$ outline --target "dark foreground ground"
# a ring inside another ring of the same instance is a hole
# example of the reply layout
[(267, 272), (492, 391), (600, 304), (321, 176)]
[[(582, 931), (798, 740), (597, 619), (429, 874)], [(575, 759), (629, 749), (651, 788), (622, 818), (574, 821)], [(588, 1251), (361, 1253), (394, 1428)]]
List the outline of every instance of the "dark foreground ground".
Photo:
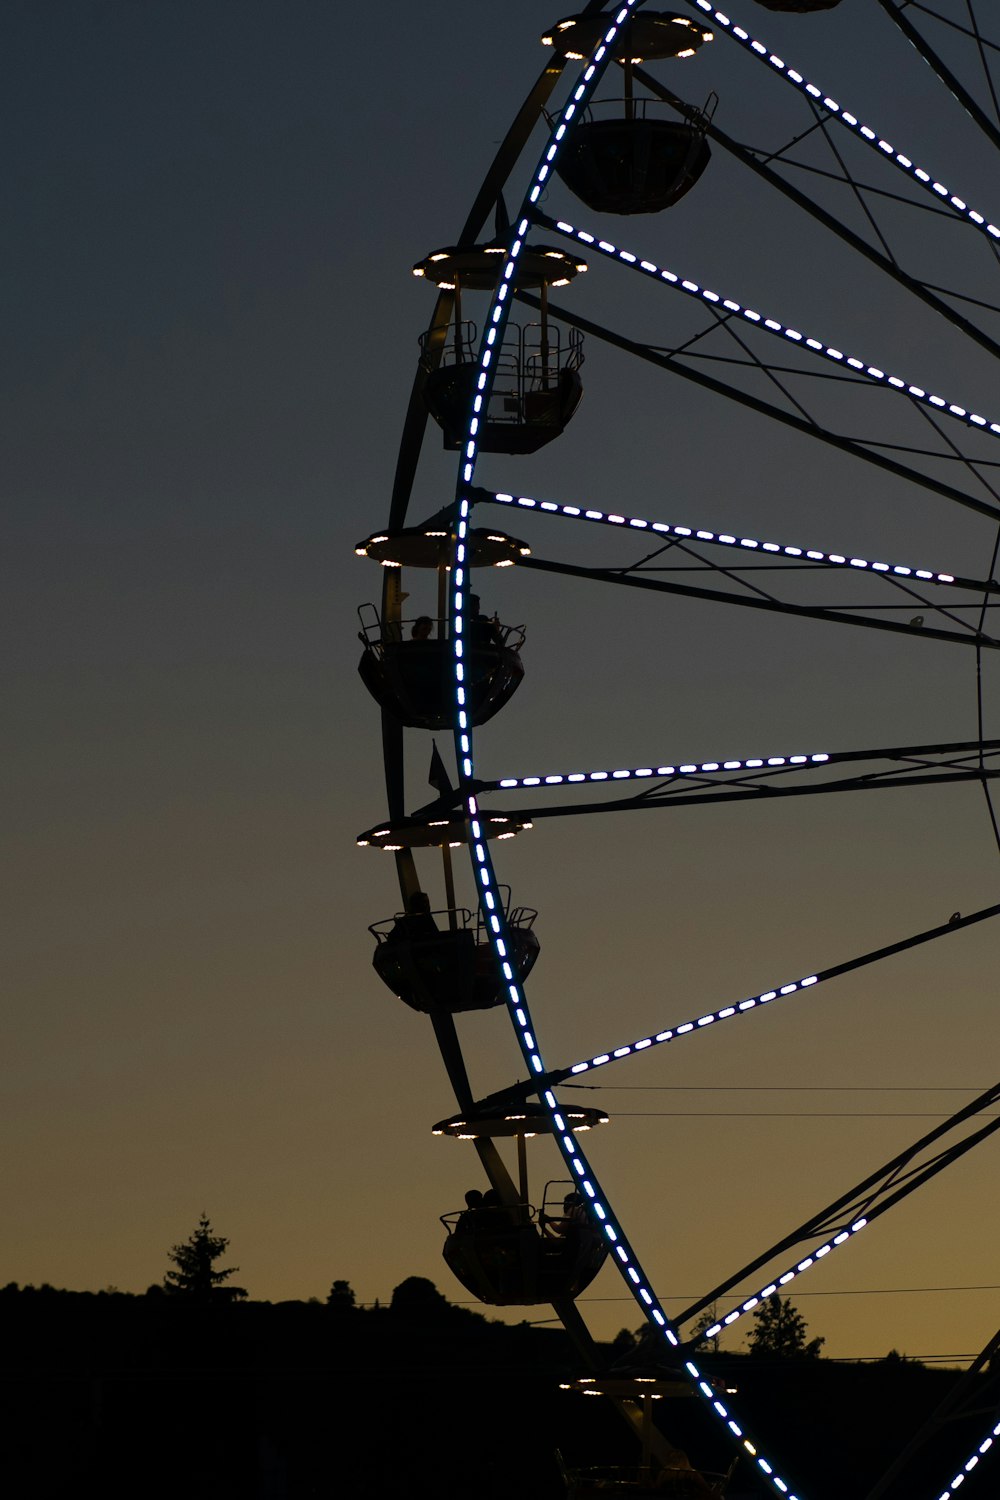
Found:
[[(570, 1466), (636, 1461), (627, 1429), (606, 1402), (560, 1391), (559, 1380), (583, 1372), (562, 1332), (494, 1323), (461, 1309), (336, 1311), (317, 1303), (200, 1306), (160, 1295), (89, 1294), (10, 1288), (0, 1292), (0, 1412), (0, 1492), (17, 1500), (67, 1500), (87, 1492), (112, 1500), (299, 1500), (299, 1496), (370, 1500), (422, 1495), (441, 1500), (555, 1500), (564, 1493), (554, 1451), (559, 1448)], [(740, 1357), (703, 1362), (740, 1389), (733, 1402), (744, 1425), (775, 1453), (802, 1500), (861, 1500), (915, 1427), (947, 1395), (955, 1375), (894, 1359), (863, 1367), (814, 1361), (773, 1363)], [(989, 1428), (988, 1400), (976, 1415), (951, 1423), (890, 1492), (891, 1500), (934, 1499)], [(703, 1467), (725, 1469), (732, 1456), (697, 1400), (658, 1403), (663, 1426)], [(1000, 1494), (1000, 1451), (968, 1483), (969, 1500)], [(767, 1494), (744, 1460), (729, 1489), (731, 1499)]]

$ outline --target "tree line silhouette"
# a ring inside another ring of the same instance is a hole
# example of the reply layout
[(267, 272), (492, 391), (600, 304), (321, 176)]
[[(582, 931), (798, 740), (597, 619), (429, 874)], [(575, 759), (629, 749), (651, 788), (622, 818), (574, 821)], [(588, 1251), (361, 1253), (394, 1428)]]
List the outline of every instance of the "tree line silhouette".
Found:
[[(559, 1389), (586, 1370), (562, 1328), (504, 1323), (451, 1303), (429, 1279), (411, 1275), (397, 1285), (385, 1306), (360, 1307), (349, 1281), (335, 1278), (324, 1301), (255, 1302), (236, 1282), (226, 1240), (203, 1213), (189, 1238), (171, 1247), (163, 1281), (137, 1296), (110, 1288), (94, 1294), (10, 1285), (0, 1291), (0, 1410), (5, 1438), (0, 1447), (0, 1476), (6, 1493), (57, 1500), (94, 1488), (107, 1500), (297, 1500), (334, 1494), (365, 1500), (428, 1492), (443, 1500), (564, 1500), (555, 1449), (571, 1465), (635, 1463), (632, 1440), (610, 1405)], [(895, 1358), (853, 1366), (824, 1359), (794, 1307), (780, 1299), (760, 1310), (753, 1353), (700, 1352), (699, 1364), (737, 1388), (740, 1414), (752, 1430), (772, 1434), (789, 1476), (814, 1500), (864, 1494), (913, 1430), (953, 1386), (956, 1374)], [(657, 1411), (671, 1437), (707, 1469), (725, 1470), (732, 1456), (703, 1402), (663, 1401)], [(976, 1440), (975, 1423), (955, 1422), (920, 1459), (928, 1489)], [(650, 1352), (639, 1335), (625, 1331), (597, 1351), (602, 1364), (640, 1365)], [(735, 1473), (726, 1500), (762, 1500), (765, 1493), (745, 1463)]]
[[(230, 1240), (215, 1233), (204, 1211), (188, 1240), (173, 1246), (167, 1254), (172, 1266), (165, 1275), (163, 1289), (168, 1294), (204, 1304), (241, 1302), (249, 1296), (246, 1289), (229, 1281), (240, 1267), (220, 1267), (216, 1264), (226, 1253)], [(747, 1341), (750, 1354), (767, 1359), (817, 1359), (825, 1338), (807, 1339), (807, 1323), (789, 1299), (775, 1294), (762, 1300), (753, 1313), (753, 1324)], [(411, 1276), (393, 1290), (390, 1310), (416, 1316), (449, 1315), (453, 1307), (430, 1280)], [(343, 1315), (358, 1311), (356, 1296), (347, 1280), (334, 1280), (326, 1300), (333, 1312)], [(692, 1346), (719, 1352), (719, 1339), (707, 1339), (704, 1331), (716, 1322), (716, 1313), (713, 1306), (696, 1322)], [(645, 1324), (634, 1335), (624, 1328), (614, 1343), (619, 1353), (641, 1348), (650, 1333)]]

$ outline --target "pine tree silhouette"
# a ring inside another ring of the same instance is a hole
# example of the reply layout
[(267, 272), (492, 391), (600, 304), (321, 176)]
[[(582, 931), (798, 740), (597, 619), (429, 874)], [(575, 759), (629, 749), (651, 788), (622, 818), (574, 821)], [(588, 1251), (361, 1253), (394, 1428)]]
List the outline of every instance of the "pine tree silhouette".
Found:
[(208, 1217), (203, 1212), (197, 1228), (185, 1243), (174, 1245), (168, 1253), (168, 1259), (173, 1262), (175, 1268), (167, 1272), (164, 1279), (164, 1290), (169, 1294), (203, 1302), (231, 1302), (245, 1299), (249, 1295), (244, 1287), (223, 1284), (239, 1267), (216, 1269), (214, 1264), (225, 1252), (229, 1244), (228, 1238), (214, 1235)]

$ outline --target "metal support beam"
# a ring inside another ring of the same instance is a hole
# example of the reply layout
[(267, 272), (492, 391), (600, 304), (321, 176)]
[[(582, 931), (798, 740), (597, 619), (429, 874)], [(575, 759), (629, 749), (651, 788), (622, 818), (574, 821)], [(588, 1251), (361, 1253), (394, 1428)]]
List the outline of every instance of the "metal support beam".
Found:
[(850, 614), (846, 611), (794, 604), (778, 600), (740, 595), (662, 579), (652, 579), (639, 572), (626, 573), (619, 569), (593, 568), (532, 556), (519, 559), (519, 567), (544, 571), (627, 587), (639, 588), (787, 615), (903, 634), (911, 638), (925, 638), (973, 647), (978, 645), (990, 649), (1000, 648), (1000, 641), (971, 630), (967, 633), (930, 626)]
[[(816, 983), (828, 981), (945, 936), (954, 934), (987, 919), (1000, 915), (1000, 904), (996, 904), (964, 916), (957, 914), (947, 922), (841, 963), (816, 972)], [(498, 1091), (477, 1102), (474, 1108), (481, 1109), (488, 1107), (510, 1107), (549, 1088), (554, 1088), (574, 1077), (573, 1065), (550, 1070), (531, 1081), (516, 1084), (505, 1090)], [(583, 1087), (599, 1087), (599, 1085), (579, 1085)]]
[(1000, 130), (984, 111), (958, 78), (926, 39), (909, 20), (895, 0), (877, 0), (881, 7), (919, 54), (946, 86), (960, 105), (995, 147), (1000, 148)]
[(872, 790), (893, 789), (941, 784), (979, 783), (1000, 778), (1000, 769), (988, 770), (978, 768), (956, 771), (947, 769), (934, 773), (909, 774), (897, 776), (879, 776), (877, 780), (857, 777), (815, 786), (780, 787), (769, 784), (748, 788), (723, 789), (675, 795), (658, 799), (629, 798), (590, 804), (565, 804), (555, 807), (520, 808), (513, 810), (512, 816), (523, 822), (534, 822), (543, 818), (643, 810), (661, 810), (675, 807), (722, 802), (768, 802), (782, 798)]
[[(961, 1378), (933, 1412), (866, 1496), (864, 1500), (879, 1500), (915, 1455), (934, 1434), (939, 1429), (950, 1420), (962, 1415), (961, 1404), (985, 1366), (991, 1363), (1000, 1352), (1000, 1330), (992, 1337)], [(987, 1384), (996, 1384), (1000, 1379), (1000, 1371), (992, 1370)]]
[[(903, 271), (899, 266), (786, 180), (752, 151), (709, 122), (705, 130), (709, 138), (731, 154), (864, 257), (992, 355), (1000, 358), (1000, 345), (916, 278)], [(636, 69), (635, 75), (654, 95), (672, 106), (685, 118), (692, 121), (700, 117), (698, 112), (644, 70)]]
[[(855, 440), (832, 433), (805, 419), (721, 381), (703, 371), (686, 366), (674, 356), (664, 354), (561, 307), (553, 307), (550, 301), (549, 313), (561, 322), (694, 383), (737, 402), (815, 440), (824, 442), (909, 482), (936, 493), (995, 521), (1000, 519), (1000, 508), (872, 450)], [(518, 301), (540, 310), (540, 301), (531, 293), (518, 289), (514, 292)]]
[[(884, 1185), (906, 1169), (916, 1156), (933, 1145), (949, 1132), (1000, 1100), (1000, 1083), (994, 1085), (949, 1118), (796, 1228), (771, 1247), (685, 1309), (676, 1320), (678, 1324), (687, 1322), (746, 1278), (763, 1268), (779, 1255), (810, 1239), (825, 1233), (828, 1226), (841, 1215), (852, 1216), (853, 1208), (868, 1195), (875, 1197)], [(874, 1209), (865, 1204), (866, 1218), (874, 1218), (985, 1137), (1000, 1129), (1000, 1117), (972, 1136), (943, 1152), (909, 1184), (902, 1187), (880, 1208)]]

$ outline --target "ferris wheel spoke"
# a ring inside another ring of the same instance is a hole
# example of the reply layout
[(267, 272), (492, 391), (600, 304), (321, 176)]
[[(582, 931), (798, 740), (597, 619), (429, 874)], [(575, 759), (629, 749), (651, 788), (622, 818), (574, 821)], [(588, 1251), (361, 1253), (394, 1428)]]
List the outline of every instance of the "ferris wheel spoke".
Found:
[[(592, 787), (650, 781), (640, 792), (614, 799), (516, 809), (502, 814), (482, 814), (487, 824), (504, 827), (496, 836), (506, 838), (544, 818), (662, 809), (730, 801), (772, 801), (782, 797), (972, 783), (984, 785), (1000, 776), (1000, 766), (987, 766), (987, 758), (1000, 755), (1000, 740), (976, 740), (946, 745), (791, 755), (605, 770), (578, 771), (485, 780), (473, 777), (468, 785), (476, 795), (523, 789), (553, 790), (562, 786)], [(387, 826), (358, 836), (360, 845), (375, 842), (388, 849), (444, 844), (459, 836), (463, 819), (455, 814), (464, 792), (454, 788), (391, 825), (404, 841), (399, 845), (383, 842), (392, 830)], [(854, 762), (868, 766), (854, 775), (789, 786), (776, 784), (786, 777)]]
[[(523, 789), (553, 790), (564, 786), (595, 788), (632, 782), (650, 782), (640, 792), (610, 801), (574, 803), (520, 810), (503, 816), (500, 821), (524, 828), (538, 818), (695, 805), (705, 802), (770, 798), (786, 795), (850, 791), (972, 781), (983, 782), (1000, 776), (1000, 767), (988, 768), (986, 758), (1000, 756), (1000, 740), (974, 740), (944, 745), (882, 748), (856, 751), (799, 753), (751, 758), (552, 773), (474, 780), (472, 787), (477, 796)], [(455, 788), (416, 810), (406, 821), (411, 828), (428, 830), (440, 826), (455, 830), (454, 812), (463, 794)], [(774, 784), (778, 778), (854, 763), (869, 767), (853, 776), (786, 788)]]
[(861, 186), (852, 176), (829, 128), (829, 116), (824, 117), (812, 99), (808, 98), (810, 111), (820, 128), (821, 134), (840, 170), (840, 181), (849, 188), (861, 212), (867, 220), (871, 229), (889, 260), (895, 265), (899, 264), (886, 236), (878, 222)]
[(888, 452), (901, 452), (916, 457), (927, 457), (939, 462), (952, 463), (960, 463), (975, 471), (977, 478), (985, 484), (983, 476), (979, 471), (1000, 468), (1000, 461), (979, 458), (972, 460), (958, 453), (948, 453), (920, 447), (912, 443), (904, 444), (890, 442), (882, 438), (871, 438), (866, 440), (871, 448)]
[[(941, 1153), (928, 1165), (911, 1175), (905, 1183), (882, 1201), (870, 1206), (857, 1218), (841, 1215), (842, 1227), (830, 1232), (799, 1261), (787, 1268), (744, 1300), (721, 1319), (705, 1328), (702, 1335), (709, 1339), (717, 1337), (748, 1313), (834, 1252), (852, 1242), (856, 1235), (982, 1142), (1000, 1130), (1000, 1119), (985, 1126), (949, 1150)], [(738, 1273), (704, 1299), (700, 1299), (676, 1319), (679, 1327), (746, 1277), (745, 1270)], [(775, 1258), (775, 1252), (767, 1252), (765, 1261)], [(802, 1240), (810, 1240), (813, 1234), (802, 1234)]]
[[(709, 137), (743, 164), (943, 318), (995, 357), (1000, 355), (1000, 344), (928, 288), (924, 282), (905, 271), (874, 246), (784, 177), (764, 160), (759, 153), (735, 140), (712, 122), (704, 128)], [(647, 73), (637, 68), (634, 75), (657, 97), (669, 104), (691, 123), (696, 113), (689, 105)]]
[[(714, 322), (709, 331), (723, 330), (747, 358), (743, 362), (745, 367), (755, 369), (766, 377), (777, 389), (789, 404), (807, 421), (813, 425), (820, 425), (807, 409), (779, 378), (781, 372), (775, 364), (762, 360), (737, 330), (737, 326), (728, 312), (720, 313), (717, 307), (709, 307)], [(684, 346), (670, 352), (680, 355), (686, 351)], [(698, 351), (701, 356), (704, 351)]]
[(1000, 1421), (989, 1428), (983, 1441), (979, 1443), (973, 1452), (937, 1498), (937, 1500), (951, 1500), (967, 1477), (989, 1451), (1000, 1437)]
[(983, 37), (976, 18), (972, 0), (966, 0), (967, 7), (981, 65), (989, 91), (995, 118), (1000, 121), (1000, 104), (990, 65), (990, 61), (987, 55), (987, 49), (996, 52), (1000, 52), (1000, 48)]
[[(847, 179), (841, 174), (813, 163), (802, 161), (787, 155), (787, 151), (798, 142), (790, 142), (780, 151), (769, 155), (766, 160), (780, 160), (782, 165), (837, 184), (854, 186), (864, 194), (894, 202), (914, 209), (925, 215), (948, 219), (954, 219), (954, 213), (932, 201), (918, 200), (867, 181), (862, 182), (854, 178)], [(947, 288), (934, 286), (923, 279), (922, 284), (931, 290), (958, 297), (962, 295)], [(976, 301), (972, 297), (961, 300)]]
[[(993, 240), (1000, 240), (1000, 228), (951, 191), (933, 175), (897, 149), (868, 124), (864, 123), (796, 69), (788, 65), (762, 42), (752, 36), (727, 14), (718, 10), (710, 0), (688, 0), (696, 9), (711, 17), (725, 35), (732, 38), (746, 51), (810, 100), (828, 111), (831, 118), (837, 121), (926, 192), (933, 194), (959, 217)], [(878, 0), (886, 10), (890, 7), (886, 0)]]
[[(1000, 1330), (990, 1338), (959, 1380), (931, 1413), (870, 1490), (864, 1500), (879, 1500), (887, 1491), (927, 1441), (946, 1422), (963, 1415), (983, 1415), (983, 1372), (989, 1370), (995, 1384), (995, 1366), (993, 1362), (1000, 1347)], [(938, 1500), (949, 1500), (991, 1447), (1000, 1433), (1000, 1422), (988, 1430), (984, 1438), (974, 1449)], [(969, 1412), (970, 1397), (976, 1409)], [(990, 1418), (991, 1422), (997, 1417), (995, 1411)]]
[[(810, 991), (818, 985), (976, 925), (1000, 914), (1000, 904), (994, 904), (965, 916), (957, 914), (948, 921), (809, 975), (727, 1004), (715, 1010), (655, 1033), (651, 1033), (588, 1058), (550, 1070), (536, 1083), (523, 1086), (523, 1091), (534, 1091), (540, 1084), (547, 1083), (554, 1087), (568, 1080), (646, 1052), (653, 1048), (702, 1031), (709, 1025), (746, 1015), (778, 1000)], [(518, 1097), (519, 1090), (515, 1087), (490, 1098), (505, 1099)]]
[[(992, 581), (960, 580), (953, 575), (897, 563), (889, 563), (755, 539), (621, 515), (583, 507), (502, 494), (485, 495), (486, 499), (568, 518), (663, 536), (665, 542), (627, 567), (604, 570), (610, 581), (622, 582), (650, 574), (706, 572), (743, 588), (770, 607), (780, 609), (783, 601), (748, 575), (769, 572), (778, 580), (782, 572), (847, 569), (855, 575), (866, 574), (891, 586), (891, 591), (905, 596), (905, 603), (849, 602), (841, 604), (825, 600), (808, 607), (821, 610), (823, 618), (870, 620), (874, 614), (918, 606), (959, 627), (959, 636), (965, 640), (970, 630), (982, 631), (991, 596), (1000, 587)], [(935, 601), (906, 580), (952, 585), (977, 594), (977, 605)], [(740, 552), (771, 556), (776, 561), (765, 563), (735, 562), (725, 566), (702, 555), (702, 545), (717, 545)], [(674, 548), (685, 562), (665, 564), (656, 560)], [(906, 628), (924, 628), (925, 616), (911, 617)], [(710, 596), (732, 601), (743, 596), (710, 590)], [(978, 610), (975, 626), (963, 618), (962, 611)]]
[(983, 48), (1000, 54), (1000, 45), (980, 36), (978, 29), (974, 30), (932, 8), (921, 0), (908, 0), (909, 7), (915, 11), (920, 12), (939, 22), (946, 27), (961, 34), (967, 38), (980, 41)]
[(646, 577), (641, 573), (571, 564), (553, 559), (526, 556), (518, 563), (521, 567), (626, 587), (638, 588), (789, 615), (797, 618), (822, 620), (838, 624), (847, 624), (869, 629), (886, 631), (967, 646), (979, 645), (986, 649), (998, 649), (1000, 642), (970, 625), (967, 630), (948, 630), (926, 624), (923, 616), (918, 616), (909, 622), (881, 619), (822, 606), (811, 606), (757, 596), (742, 595), (665, 579)]
[[(883, 747), (835, 752), (788, 753), (740, 759), (730, 758), (666, 765), (537, 774), (478, 781), (476, 793), (578, 784), (601, 784), (609, 781), (654, 780), (671, 785), (690, 777), (701, 778), (739, 772), (738, 784), (747, 784), (749, 771), (758, 776), (771, 777), (839, 765), (885, 761), (897, 765), (902, 762), (915, 767), (959, 768), (970, 759), (1000, 752), (1000, 740), (976, 740), (934, 745)], [(663, 790), (662, 785), (645, 790), (647, 797)]]
[[(556, 807), (519, 808), (508, 814), (516, 825), (524, 828), (533, 826), (539, 819), (667, 809), (697, 805), (746, 802), (769, 802), (785, 798), (969, 783), (981, 784), (1000, 777), (1000, 769), (984, 769), (977, 763), (964, 770), (945, 767), (926, 773), (885, 774), (853, 777), (816, 785), (777, 786), (772, 783), (757, 783), (723, 788), (711, 781), (690, 791), (674, 791), (655, 797), (650, 794), (601, 802), (564, 804)], [(970, 756), (968, 760), (978, 762), (978, 756)]]
[[(829, 370), (815, 370), (780, 364), (770, 359), (765, 368), (770, 372), (795, 375), (815, 382), (819, 381), (838, 386), (863, 386), (867, 384), (863, 377), (851, 376)], [(697, 358), (738, 368), (761, 368), (762, 362), (756, 358), (740, 358), (734, 354), (726, 355), (698, 350)], [(728, 326), (729, 316), (717, 316), (719, 322), (705, 328), (700, 334), (680, 345), (669, 348), (665, 346), (651, 346), (670, 354), (687, 354), (695, 343), (717, 331), (721, 327)], [(906, 447), (909, 452), (916, 451)]]
[[(481, 502), (508, 506), (594, 525), (652, 533), (674, 540), (740, 550), (788, 562), (796, 567), (867, 572), (894, 582), (911, 579), (926, 583), (952, 586), (979, 594), (1000, 593), (1000, 583), (992, 579), (980, 580), (909, 564), (868, 559), (850, 553), (842, 554), (803, 545), (778, 542), (616, 513), (598, 510), (583, 504), (568, 504), (507, 493), (475, 490), (476, 498)], [(994, 514), (1000, 521), (1000, 510)]]
[(702, 286), (692, 279), (643, 257), (637, 252), (617, 246), (567, 222), (538, 214), (535, 219), (541, 226), (574, 242), (586, 245), (590, 251), (617, 262), (655, 282), (706, 304), (716, 313), (721, 309), (773, 338), (780, 339), (840, 369), (851, 369), (856, 378), (910, 397), (915, 402), (949, 416), (966, 426), (1000, 437), (1000, 422), (980, 415), (897, 374), (888, 373), (878, 366), (757, 311), (720, 292)]
[[(945, 1422), (963, 1415), (981, 1416), (983, 1411), (984, 1371), (987, 1377), (985, 1388), (996, 1384), (996, 1355), (1000, 1347), (1000, 1330), (987, 1341), (957, 1384), (929, 1415), (922, 1426), (869, 1492), (865, 1500), (878, 1500), (933, 1433)], [(942, 1493), (937, 1500), (950, 1500), (1000, 1436), (1000, 1422), (995, 1422), (998, 1412), (994, 1409), (990, 1416), (990, 1427)]]
[(950, 451), (953, 459), (962, 463), (971, 477), (976, 480), (993, 499), (1000, 502), (1000, 495), (995, 486), (980, 470), (980, 466), (959, 448), (950, 432), (945, 432), (939, 422), (936, 415), (926, 406), (921, 405), (917, 409), (921, 418), (935, 433)]
[[(555, 306), (550, 299), (548, 307), (551, 315), (567, 325), (715, 393), (726, 397), (811, 438), (837, 448), (899, 478), (929, 490), (981, 514), (997, 518), (996, 507), (964, 491), (886, 456), (856, 439), (839, 435), (722, 381), (702, 370), (687, 366), (678, 359), (612, 330), (567, 309)], [(531, 293), (518, 289), (515, 295), (521, 303), (540, 310), (540, 300)]]
[(715, 1337), (759, 1304), (854, 1238), (861, 1231), (1000, 1129), (1000, 1115), (951, 1144), (935, 1150), (946, 1135), (968, 1123), (1000, 1100), (1000, 1082), (991, 1087), (845, 1193), (684, 1310), (675, 1320), (680, 1327), (745, 1279), (797, 1245), (806, 1244), (818, 1238), (822, 1242), (705, 1331), (707, 1337)]
[[(1000, 130), (981, 107), (961, 81), (923, 34), (909, 19), (895, 0), (878, 0), (879, 5), (944, 84), (983, 133), (995, 147), (1000, 148)], [(977, 27), (974, 35), (980, 43), (980, 54), (982, 49)], [(987, 70), (991, 94), (993, 93), (992, 81)]]

